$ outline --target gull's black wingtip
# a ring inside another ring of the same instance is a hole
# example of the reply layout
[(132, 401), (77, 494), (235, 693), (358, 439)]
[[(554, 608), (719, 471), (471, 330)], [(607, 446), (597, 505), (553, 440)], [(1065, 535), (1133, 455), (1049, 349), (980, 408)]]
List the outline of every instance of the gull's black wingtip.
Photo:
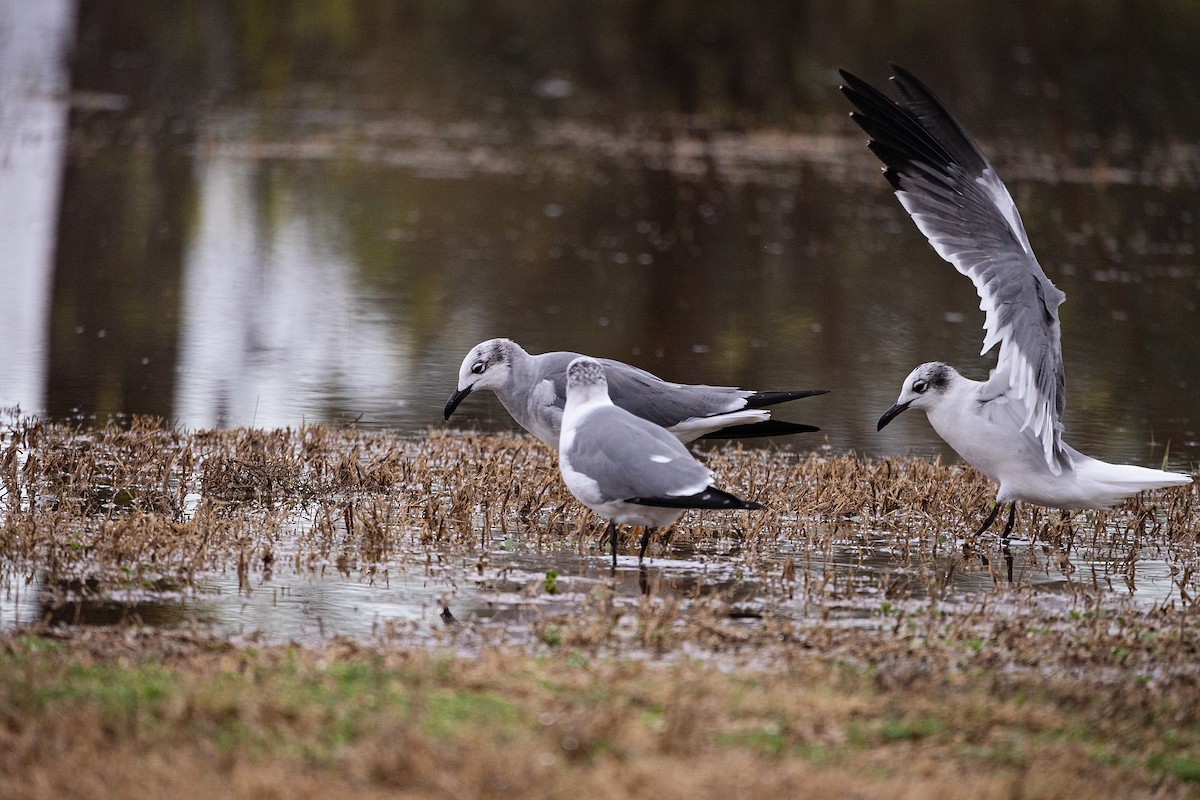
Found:
[(839, 69), (838, 72), (842, 80), (838, 86), (838, 90), (849, 99), (857, 105), (855, 101), (855, 96), (860, 96), (865, 92), (869, 92), (871, 88), (867, 83), (860, 78), (844, 69)]
[(889, 80), (894, 80), (899, 79), (905, 81), (909, 81), (923, 85), (913, 74), (912, 72), (896, 63), (889, 61), (888, 66), (893, 73)]
[(762, 422), (732, 426), (713, 431), (699, 438), (717, 440), (751, 438), (757, 438), (817, 432), (820, 427), (799, 423), (795, 423), (782, 420), (769, 419)]
[(793, 390), (756, 392), (745, 398), (745, 408), (760, 408), (800, 399), (828, 394), (830, 390), (815, 389), (817, 390)]
[(838, 87), (844, 91), (848, 88), (853, 88), (853, 84), (861, 84), (865, 82), (847, 69), (839, 68), (836, 70), (844, 83)]
[(680, 496), (634, 497), (625, 498), (625, 502), (643, 505), (667, 508), (733, 510), (761, 510), (764, 506), (753, 501), (744, 500), (730, 493), (714, 487), (710, 487), (694, 495)]

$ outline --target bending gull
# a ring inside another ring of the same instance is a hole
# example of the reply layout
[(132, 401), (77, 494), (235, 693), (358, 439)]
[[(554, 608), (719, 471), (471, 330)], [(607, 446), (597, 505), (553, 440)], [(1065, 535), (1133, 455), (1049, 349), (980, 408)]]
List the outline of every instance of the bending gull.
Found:
[(879, 430), (907, 408), (923, 409), (936, 432), (962, 457), (999, 486), (995, 503), (978, 534), (989, 528), (1002, 504), (1011, 504), (1004, 534), (1011, 533), (1017, 501), (1064, 509), (1105, 508), (1145, 489), (1191, 484), (1189, 475), (1100, 461), (1076, 451), (1062, 440), (1065, 387), (1058, 308), (1066, 297), (1046, 275), (1036, 259), (1012, 197), (972, 138), (928, 89), (907, 71), (893, 65), (894, 82), (903, 97), (898, 103), (845, 70), (841, 90), (859, 110), (850, 115), (871, 137), (868, 147), (886, 166), (884, 172), (899, 200), (938, 254), (975, 284), (985, 316), (982, 356), (999, 343), (999, 358), (987, 381), (968, 380), (947, 364), (933, 361), (916, 367), (905, 380), (897, 402), (877, 421)]
[[(611, 359), (598, 359), (604, 368), (612, 402), (634, 414), (666, 428), (684, 444), (699, 438), (734, 438), (782, 435), (820, 430), (814, 426), (772, 419), (766, 406), (827, 393), (823, 390), (758, 392), (730, 387), (669, 383), (644, 370)], [(556, 351), (533, 356), (508, 338), (494, 338), (473, 347), (460, 366), (458, 387), (445, 406), (444, 414), (447, 421), (463, 399), (476, 389), (491, 389), (518, 424), (551, 447), (558, 447), (563, 410), (566, 402), (567, 367), (580, 353)]]
[(639, 547), (639, 564), (643, 558), (653, 529), (671, 525), (689, 508), (736, 509), (760, 510), (761, 506), (712, 487), (713, 473), (694, 458), (673, 433), (614, 404), (610, 396), (605, 370), (600, 361), (585, 356), (572, 359), (566, 371), (566, 404), (562, 415), (559, 466), (565, 485), (578, 500), (609, 521), (604, 535), (612, 542), (612, 565), (617, 566), (617, 524), (640, 525), (645, 528)]

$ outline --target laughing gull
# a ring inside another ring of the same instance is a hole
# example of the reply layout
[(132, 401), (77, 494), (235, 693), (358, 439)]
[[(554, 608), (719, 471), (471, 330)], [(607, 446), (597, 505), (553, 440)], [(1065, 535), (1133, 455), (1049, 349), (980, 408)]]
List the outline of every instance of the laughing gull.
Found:
[[(611, 359), (597, 359), (605, 368), (611, 399), (618, 406), (663, 427), (685, 444), (699, 438), (732, 438), (781, 435), (817, 431), (817, 427), (771, 419), (771, 412), (764, 407), (792, 400), (823, 394), (827, 390), (757, 392), (730, 387), (669, 383), (644, 370)], [(520, 426), (552, 447), (558, 447), (564, 406), (566, 401), (566, 367), (582, 354), (558, 351), (532, 356), (510, 339), (498, 338), (485, 341), (472, 348), (460, 366), (458, 387), (445, 406), (444, 414), (447, 421), (463, 399), (475, 389), (491, 389)]]
[(684, 445), (668, 430), (613, 404), (602, 361), (585, 356), (572, 359), (566, 370), (566, 405), (562, 414), (559, 465), (565, 485), (578, 500), (609, 521), (604, 535), (612, 542), (612, 564), (616, 568), (617, 524), (640, 525), (645, 528), (639, 547), (639, 563), (644, 556), (653, 529), (671, 525), (688, 508), (733, 509), (761, 509), (759, 504), (745, 501), (711, 486), (713, 473), (693, 457)]
[(1046, 275), (1035, 258), (1013, 199), (975, 142), (930, 91), (908, 72), (893, 65), (893, 79), (903, 98), (898, 103), (844, 70), (842, 91), (859, 110), (850, 116), (870, 135), (869, 149), (886, 165), (884, 172), (899, 200), (936, 252), (975, 284), (985, 314), (983, 355), (1000, 343), (998, 362), (986, 381), (969, 380), (942, 362), (920, 364), (905, 380), (898, 401), (878, 419), (879, 430), (907, 408), (923, 409), (936, 432), (962, 457), (999, 486), (996, 501), (978, 534), (990, 527), (1002, 503), (1011, 504), (1004, 534), (1011, 532), (1017, 500), (1062, 509), (1106, 508), (1142, 490), (1190, 484), (1190, 476), (1135, 466), (1110, 464), (1081, 454), (1062, 441), (1065, 389), (1058, 307), (1066, 297)]

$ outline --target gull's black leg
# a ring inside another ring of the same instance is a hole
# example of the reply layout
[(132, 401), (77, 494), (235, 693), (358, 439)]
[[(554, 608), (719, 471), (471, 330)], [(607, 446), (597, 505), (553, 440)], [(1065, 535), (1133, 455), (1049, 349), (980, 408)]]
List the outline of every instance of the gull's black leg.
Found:
[(1010, 509), (1008, 518), (1002, 533), (1002, 538), (1007, 539), (1013, 528), (1015, 519), (1015, 513), (1016, 503), (1012, 502), (1010, 505)]
[(616, 525), (614, 521), (610, 520), (608, 528), (608, 534), (611, 540), (612, 554), (612, 568), (614, 573), (617, 565), (617, 559), (618, 537)]
[(1064, 547), (1064, 551), (1069, 553), (1073, 546), (1074, 534), (1075, 532), (1074, 527), (1071, 521), (1071, 514), (1068, 510), (1064, 509), (1061, 512), (1061, 518), (1062, 522), (1067, 528), (1068, 534), (1066, 547)]
[(605, 542), (611, 542), (612, 552), (612, 566), (615, 571), (616, 565), (617, 541), (617, 533), (615, 521), (610, 520), (600, 540), (600, 549), (602, 554)]
[(1012, 502), (1006, 523), (1002, 532), (1001, 543), (1001, 548), (1006, 564), (1007, 580), (1011, 584), (1013, 580), (1013, 558), (1009, 544), (1009, 536), (1014, 526), (1016, 502)]
[(654, 528), (648, 526), (644, 528), (644, 532), (639, 545), (639, 565), (644, 558), (652, 532)]
[[(974, 539), (977, 540), (988, 530), (995, 520), (1001, 504), (997, 499), (990, 512), (982, 524), (976, 532)], [(964, 540), (962, 546), (964, 558), (970, 555), (971, 540)], [(986, 566), (988, 562), (987, 556), (981, 552), (980, 556), (982, 564)]]
[(1001, 505), (1000, 501), (997, 500), (990, 512), (976, 533), (976, 537), (981, 536), (992, 524), (995, 520), (999, 509)]

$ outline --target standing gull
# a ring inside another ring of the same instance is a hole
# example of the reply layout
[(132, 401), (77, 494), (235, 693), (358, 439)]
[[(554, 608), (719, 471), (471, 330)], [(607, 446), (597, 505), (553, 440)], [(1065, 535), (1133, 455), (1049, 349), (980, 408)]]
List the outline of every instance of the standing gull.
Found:
[(644, 556), (653, 529), (672, 525), (687, 508), (738, 509), (760, 509), (761, 505), (743, 500), (711, 486), (713, 473), (695, 459), (673, 433), (612, 403), (605, 370), (600, 361), (584, 356), (572, 360), (566, 370), (566, 405), (562, 415), (559, 465), (564, 482), (573, 495), (592, 510), (609, 519), (605, 534), (612, 544), (612, 564), (617, 567), (617, 524), (640, 525), (645, 528), (639, 547), (639, 563)]
[[(644, 370), (611, 359), (597, 359), (604, 367), (612, 402), (636, 415), (667, 429), (685, 444), (701, 437), (732, 438), (781, 435), (817, 431), (818, 427), (772, 419), (766, 406), (827, 393), (823, 390), (757, 392), (730, 387), (669, 383)], [(466, 396), (476, 389), (491, 389), (520, 426), (551, 446), (557, 448), (566, 396), (567, 366), (581, 354), (570, 352), (551, 352), (532, 356), (510, 339), (498, 338), (485, 341), (472, 348), (460, 366), (458, 387), (445, 406), (444, 416), (447, 420)]]
[(998, 362), (986, 382), (967, 379), (945, 363), (931, 362), (916, 367), (905, 380), (897, 402), (879, 418), (878, 430), (909, 407), (923, 409), (936, 432), (961, 456), (999, 486), (996, 502), (978, 533), (990, 527), (1003, 503), (1011, 504), (1004, 534), (1010, 533), (1018, 500), (1061, 509), (1101, 509), (1143, 490), (1191, 483), (1190, 476), (1135, 466), (1110, 464), (1084, 455), (1062, 441), (1065, 388), (1058, 309), (1066, 296), (1047, 277), (1034, 255), (1013, 199), (974, 141), (930, 91), (908, 72), (893, 65), (893, 80), (903, 98), (898, 103), (844, 70), (842, 91), (859, 110), (850, 115), (870, 136), (869, 148), (886, 166), (884, 172), (899, 200), (938, 254), (974, 283), (985, 315), (983, 355), (999, 342)]

